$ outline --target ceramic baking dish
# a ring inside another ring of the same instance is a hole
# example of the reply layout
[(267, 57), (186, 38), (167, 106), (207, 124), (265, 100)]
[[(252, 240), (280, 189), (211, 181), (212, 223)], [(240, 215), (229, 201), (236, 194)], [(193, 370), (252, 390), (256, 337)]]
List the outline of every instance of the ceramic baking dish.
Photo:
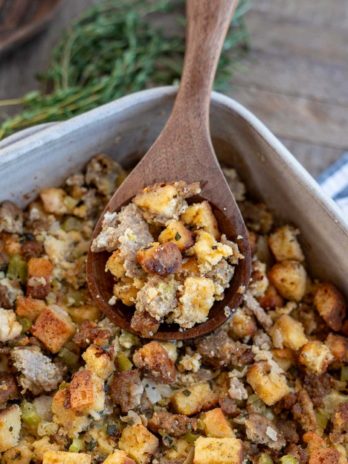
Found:
[[(250, 191), (269, 205), (279, 218), (286, 218), (302, 230), (301, 240), (314, 275), (337, 283), (348, 297), (348, 226), (336, 205), (322, 193), (316, 183), (279, 141), (252, 113), (230, 98), (214, 93), (212, 98), (211, 117), (211, 131), (219, 158), (226, 164), (236, 168)], [(0, 200), (11, 199), (23, 205), (30, 201), (41, 187), (57, 185), (69, 174), (80, 169), (93, 154), (102, 151), (109, 153), (125, 166), (132, 166), (147, 149), (162, 128), (172, 106), (176, 90), (171, 87), (164, 87), (133, 94), (62, 123), (31, 129), (7, 139), (0, 144)]]

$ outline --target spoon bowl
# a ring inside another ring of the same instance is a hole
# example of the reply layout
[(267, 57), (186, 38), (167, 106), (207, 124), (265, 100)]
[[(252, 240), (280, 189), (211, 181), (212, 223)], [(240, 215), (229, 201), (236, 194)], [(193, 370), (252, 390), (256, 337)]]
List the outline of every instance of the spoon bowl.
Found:
[[(117, 212), (145, 187), (158, 183), (166, 183), (183, 180), (188, 183), (200, 182), (201, 188), (200, 198), (208, 201), (212, 206), (221, 231), (231, 240), (237, 243), (244, 259), (239, 261), (229, 288), (225, 290), (224, 299), (215, 303), (209, 314), (208, 320), (190, 329), (180, 330), (178, 325), (161, 324), (159, 331), (151, 338), (165, 340), (175, 340), (194, 338), (211, 332), (225, 322), (242, 301), (243, 293), (249, 282), (251, 265), (251, 257), (246, 228), (242, 216), (221, 170), (212, 145), (209, 126), (209, 112), (211, 89), (224, 39), (237, 3), (233, 0), (187, 0), (187, 15), (188, 21), (186, 50), (183, 74), (173, 110), (163, 130), (152, 146), (115, 193), (106, 207), (93, 232), (93, 239), (99, 234), (105, 212)], [(130, 322), (133, 310), (117, 301), (116, 305), (111, 306), (108, 302), (112, 295), (113, 280), (111, 275), (105, 272), (105, 264), (110, 253), (94, 253), (89, 249), (87, 264), (87, 280), (90, 291), (98, 306), (117, 326), (134, 333), (130, 326)]]

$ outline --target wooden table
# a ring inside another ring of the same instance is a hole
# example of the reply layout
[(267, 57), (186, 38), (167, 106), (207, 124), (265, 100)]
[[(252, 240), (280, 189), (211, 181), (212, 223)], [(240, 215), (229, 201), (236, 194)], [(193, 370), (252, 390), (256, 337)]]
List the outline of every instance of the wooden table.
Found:
[[(228, 93), (253, 111), (284, 143), (312, 174), (316, 175), (337, 159), (348, 146), (348, 2), (344, 0), (252, 0), (253, 5), (246, 18), (251, 39), (251, 51), (242, 62), (239, 70), (235, 75)], [(49, 30), (0, 62), (0, 98), (16, 97), (37, 87), (35, 74), (46, 69), (52, 49), (64, 29), (85, 8), (99, 0), (64, 0), (54, 21)]]

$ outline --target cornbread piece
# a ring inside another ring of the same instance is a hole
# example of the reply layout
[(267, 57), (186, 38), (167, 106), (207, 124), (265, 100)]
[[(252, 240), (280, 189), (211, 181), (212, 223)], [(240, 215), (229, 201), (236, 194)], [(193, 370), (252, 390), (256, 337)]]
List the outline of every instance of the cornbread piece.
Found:
[(140, 311), (136, 310), (133, 315), (131, 321), (131, 328), (145, 338), (151, 337), (159, 330), (160, 323), (146, 311)]
[(11, 353), (11, 357), (15, 367), (20, 373), (19, 383), (22, 387), (24, 392), (27, 390), (31, 391), (35, 396), (44, 391), (49, 392), (57, 388), (62, 379), (62, 375), (61, 371), (48, 357), (44, 355), (37, 349), (32, 347), (23, 348), (19, 347), (13, 349)]
[(12, 340), (16, 338), (21, 334), (22, 330), (22, 325), (17, 321), (15, 312), (13, 310), (0, 308), (0, 342), (4, 343), (8, 341)]
[(243, 460), (243, 449), (241, 440), (234, 438), (212, 438), (200, 437), (195, 441), (194, 448), (194, 455), (193, 464), (241, 464)]
[(53, 353), (57, 353), (74, 334), (75, 330), (75, 326), (67, 313), (58, 306), (51, 306), (41, 312), (31, 330), (34, 336), (36, 336), (46, 347), (49, 350)]
[(243, 339), (247, 337), (253, 337), (257, 331), (257, 327), (255, 319), (253, 315), (245, 308), (238, 308), (231, 318), (229, 334), (234, 338), (239, 339)]
[(75, 373), (69, 386), (70, 402), (71, 407), (73, 410), (87, 412), (91, 414), (94, 413), (98, 413), (102, 411), (104, 407), (105, 399), (104, 385), (102, 380), (88, 369), (84, 369)]
[(347, 313), (347, 305), (343, 296), (335, 286), (330, 283), (320, 283), (317, 287), (314, 297), (314, 304), (317, 310), (328, 326), (333, 330), (338, 331), (341, 329), (343, 321)]
[(139, 370), (135, 369), (133, 370), (116, 373), (114, 375), (112, 381), (110, 385), (110, 395), (113, 402), (121, 407), (121, 411), (125, 413), (139, 406), (144, 389), (144, 387), (141, 381)]
[(181, 268), (182, 258), (181, 253), (178, 247), (175, 243), (171, 242), (160, 244), (154, 241), (154, 243), (145, 248), (141, 248), (137, 253), (137, 261), (141, 266), (145, 272), (152, 274), (157, 274), (161, 276), (166, 276), (177, 272)]
[(202, 230), (198, 230), (196, 234), (196, 241), (191, 249), (197, 258), (198, 262), (199, 268), (202, 272), (209, 272), (218, 262), (224, 258), (230, 258), (233, 254), (233, 249), (229, 246), (215, 240), (214, 236), (207, 232)]
[(86, 367), (91, 371), (104, 380), (108, 378), (114, 370), (115, 368), (112, 358), (109, 352), (106, 352), (102, 347), (93, 344), (89, 346), (85, 352), (83, 353), (82, 357), (86, 363)]
[(284, 438), (282, 434), (278, 429), (274, 423), (266, 417), (262, 415), (258, 414), (250, 414), (245, 421), (246, 433), (248, 439), (252, 442), (260, 444), (265, 445), (271, 449), (278, 450), (282, 449), (286, 443)]
[(135, 460), (137, 464), (146, 464), (150, 462), (152, 457), (158, 449), (159, 441), (157, 437), (147, 430), (148, 429), (141, 424), (137, 424), (132, 426), (127, 426), (123, 431), (119, 443), (119, 448), (127, 453), (131, 458)]
[(4, 372), (0, 372), (0, 406), (4, 405), (8, 400), (17, 399), (19, 394), (15, 377), (12, 374)]
[(117, 300), (121, 300), (124, 305), (130, 306), (134, 306), (139, 290), (143, 285), (143, 282), (140, 282), (138, 278), (136, 282), (134, 278), (124, 277), (123, 279), (118, 281), (113, 287), (113, 294)]
[(173, 320), (184, 328), (192, 328), (196, 323), (201, 323), (207, 320), (209, 312), (214, 303), (215, 286), (212, 280), (204, 277), (187, 277), (185, 280), (183, 293), (179, 300), (178, 308), (174, 312)]
[(112, 454), (107, 457), (105, 461), (103, 461), (103, 464), (136, 464), (134, 460), (128, 457), (126, 453), (123, 451), (119, 450), (115, 450)]
[(180, 251), (184, 251), (191, 247), (194, 243), (193, 236), (190, 230), (186, 228), (184, 224), (180, 221), (174, 220), (170, 220), (167, 224), (165, 229), (159, 234), (158, 240), (160, 243), (164, 243), (171, 242), (177, 245)]
[(69, 437), (73, 438), (83, 431), (86, 430), (90, 423), (90, 418), (87, 417), (87, 415), (82, 414), (78, 411), (72, 409), (70, 403), (70, 397), (69, 388), (65, 387), (58, 390), (53, 397), (52, 406), (53, 419), (55, 423), (63, 427)]
[(30, 321), (34, 321), (47, 306), (43, 300), (26, 297), (18, 296), (16, 303), (16, 314), (20, 317), (29, 319)]
[(202, 382), (182, 389), (175, 392), (171, 399), (172, 404), (175, 412), (189, 416), (197, 413), (203, 410), (209, 409), (217, 404), (219, 399), (218, 394), (214, 391), (212, 389), (208, 382)]
[(66, 452), (62, 451), (47, 451), (43, 456), (42, 464), (91, 464), (92, 457), (85, 453)]
[(306, 289), (307, 274), (302, 264), (297, 261), (291, 260), (285, 260), (274, 265), (269, 272), (269, 277), (271, 282), (278, 291), (281, 296), (289, 300), (300, 301), (304, 296)]
[(157, 276), (151, 276), (141, 290), (137, 293), (136, 302), (136, 310), (142, 312), (147, 312), (154, 318), (159, 321), (175, 309), (177, 305), (177, 301), (176, 294), (178, 286), (178, 281), (177, 283), (172, 275), (164, 278)]
[(236, 437), (232, 429), (231, 425), (226, 418), (221, 408), (216, 408), (206, 412), (201, 416), (201, 420), (205, 434), (209, 437), (221, 438)]
[(293, 350), (297, 350), (301, 348), (308, 340), (304, 332), (304, 328), (302, 324), (290, 316), (283, 313), (276, 321), (270, 330), (270, 334), (272, 337), (273, 345), (277, 348), (281, 348), (285, 347), (289, 348)]
[(334, 357), (335, 361), (339, 363), (348, 363), (348, 342), (347, 338), (337, 335), (330, 333), (327, 338), (325, 342)]
[(161, 383), (167, 383), (169, 384), (175, 381), (176, 377), (176, 370), (174, 362), (170, 358), (167, 351), (160, 343), (153, 341), (145, 345), (134, 353), (133, 360), (135, 365), (157, 381)]
[(193, 418), (188, 418), (187, 416), (180, 414), (173, 414), (166, 411), (159, 411), (154, 413), (152, 417), (148, 422), (149, 429), (155, 433), (158, 433), (162, 435), (169, 435), (175, 437), (179, 437), (189, 432), (194, 431), (197, 427), (197, 420)]
[(185, 199), (192, 196), (200, 193), (201, 189), (198, 183), (186, 184), (186, 182), (181, 181), (168, 184), (157, 184), (144, 188), (143, 191), (136, 195), (133, 201), (142, 211), (144, 218), (148, 221), (162, 224), (166, 224), (168, 220), (178, 220), (180, 215), (186, 210), (187, 206)]
[(21, 428), (21, 411), (18, 405), (13, 405), (5, 409), (0, 411), (0, 452), (3, 452), (17, 445), (19, 441), (20, 432)]
[(23, 233), (23, 211), (14, 203), (10, 201), (5, 201), (0, 204), (0, 232), (5, 232), (13, 234), (18, 233)]
[(305, 344), (302, 348), (299, 357), (299, 362), (305, 366), (308, 370), (319, 375), (324, 373), (334, 358), (329, 348), (323, 343), (318, 340), (312, 340)]
[(220, 236), (218, 225), (210, 204), (206, 201), (201, 201), (203, 202), (193, 204), (189, 206), (181, 216), (181, 220), (186, 224), (190, 226), (194, 226), (195, 228), (204, 230), (213, 236), (217, 241)]
[(294, 353), (291, 349), (287, 348), (283, 348), (281, 349), (274, 349), (271, 351), (274, 359), (283, 371), (287, 371), (291, 366), (295, 364), (296, 358), (295, 354)]
[(117, 249), (112, 254), (107, 260), (105, 270), (111, 272), (112, 275), (118, 279), (120, 279), (125, 276), (124, 259), (121, 254), (121, 250)]
[(277, 261), (291, 260), (302, 261), (304, 260), (304, 256), (300, 245), (297, 239), (298, 234), (299, 236), (299, 231), (291, 226), (287, 225), (276, 229), (269, 237), (269, 245)]
[(285, 377), (281, 372), (277, 372), (264, 360), (253, 365), (248, 369), (247, 380), (255, 392), (262, 400), (266, 405), (271, 406), (288, 394), (290, 390)]

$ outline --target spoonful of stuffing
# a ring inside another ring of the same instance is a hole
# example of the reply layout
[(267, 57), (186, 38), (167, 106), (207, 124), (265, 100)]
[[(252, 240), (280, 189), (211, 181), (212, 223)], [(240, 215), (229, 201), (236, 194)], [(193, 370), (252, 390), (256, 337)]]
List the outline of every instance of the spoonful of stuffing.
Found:
[(238, 207), (223, 175), (212, 145), (209, 126), (210, 95), (218, 61), (226, 34), (238, 0), (187, 0), (187, 30), (186, 51), (181, 82), (172, 112), (162, 132), (146, 154), (111, 198), (96, 226), (87, 260), (87, 279), (90, 291), (98, 306), (117, 326), (146, 338), (165, 340), (189, 339), (209, 333), (225, 322), (241, 302), (250, 277), (250, 250), (245, 225)]

